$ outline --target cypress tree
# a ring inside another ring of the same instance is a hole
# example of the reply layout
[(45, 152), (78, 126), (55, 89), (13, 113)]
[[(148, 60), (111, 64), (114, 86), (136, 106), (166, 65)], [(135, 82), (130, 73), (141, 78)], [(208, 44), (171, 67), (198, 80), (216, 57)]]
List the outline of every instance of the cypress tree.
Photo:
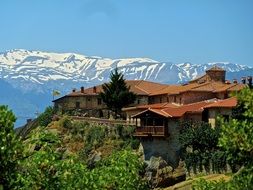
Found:
[(121, 117), (121, 112), (122, 108), (127, 106), (132, 103), (136, 100), (136, 96), (137, 95), (132, 92), (130, 92), (130, 88), (126, 83), (124, 77), (122, 73), (118, 72), (118, 71), (117, 67), (110, 75), (110, 79), (109, 83), (106, 83), (102, 85), (103, 92), (100, 93), (100, 96), (103, 102), (107, 105), (108, 109), (109, 109), (114, 112), (116, 118), (117, 118), (119, 114)]

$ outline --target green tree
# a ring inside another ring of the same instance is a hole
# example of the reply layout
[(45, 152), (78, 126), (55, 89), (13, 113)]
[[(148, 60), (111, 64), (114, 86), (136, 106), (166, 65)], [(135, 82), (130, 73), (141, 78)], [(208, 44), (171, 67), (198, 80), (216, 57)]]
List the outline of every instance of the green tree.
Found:
[(220, 120), (221, 126), (221, 136), (219, 139), (219, 145), (226, 150), (229, 156), (230, 160), (235, 160), (235, 161), (244, 165), (251, 164), (252, 166), (253, 158), (253, 90), (249, 88), (245, 88), (240, 92), (236, 95), (238, 102), (238, 107), (240, 111), (240, 115), (237, 109), (235, 112), (237, 113), (234, 118), (231, 118), (228, 123), (221, 118)]
[(4, 189), (11, 189), (12, 187), (11, 183), (15, 180), (17, 172), (16, 173), (18, 166), (18, 160), (22, 154), (22, 146), (19, 138), (15, 135), (14, 128), (14, 123), (16, 119), (12, 111), (8, 110), (8, 106), (0, 106), (0, 188), (2, 184)]
[(188, 172), (192, 169), (196, 174), (197, 170), (202, 171), (204, 167), (204, 169), (208, 172), (210, 171), (210, 164), (212, 167), (212, 171), (222, 172), (220, 170), (225, 170), (226, 166), (226, 155), (220, 147), (218, 147), (218, 141), (220, 134), (220, 127), (211, 128), (210, 124), (203, 122), (182, 122), (181, 125), (181, 129), (179, 137), (180, 144), (182, 149), (181, 156), (185, 161)]
[(45, 126), (45, 127), (52, 121), (53, 115), (55, 112), (54, 108), (50, 106), (46, 108), (44, 112), (39, 115), (37, 119), (38, 120), (38, 124), (41, 126)]
[(110, 82), (102, 85), (103, 90), (104, 91), (100, 93), (100, 96), (103, 101), (107, 106), (107, 107), (115, 113), (116, 119), (119, 113), (120, 115), (121, 113), (121, 109), (126, 106), (134, 102), (136, 98), (136, 95), (132, 92), (130, 92), (130, 87), (128, 87), (126, 83), (122, 73), (119, 73), (117, 67), (110, 75)]

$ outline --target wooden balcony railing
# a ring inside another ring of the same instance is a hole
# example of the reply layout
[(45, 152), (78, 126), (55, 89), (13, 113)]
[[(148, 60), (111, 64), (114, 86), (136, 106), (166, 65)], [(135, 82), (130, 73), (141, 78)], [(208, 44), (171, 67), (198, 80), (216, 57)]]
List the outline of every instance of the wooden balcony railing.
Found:
[(165, 127), (163, 126), (146, 126), (144, 127), (136, 127), (135, 134), (133, 135), (139, 137), (152, 136), (158, 136), (162, 137), (166, 136)]

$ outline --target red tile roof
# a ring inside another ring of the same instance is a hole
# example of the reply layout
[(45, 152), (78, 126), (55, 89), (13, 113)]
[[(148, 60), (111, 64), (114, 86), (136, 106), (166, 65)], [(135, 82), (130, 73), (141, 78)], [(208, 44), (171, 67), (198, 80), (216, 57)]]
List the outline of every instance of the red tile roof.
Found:
[(187, 112), (200, 112), (198, 111), (202, 112), (203, 111), (203, 107), (207, 106), (207, 105), (211, 104), (216, 100), (212, 99), (214, 100), (204, 101), (203, 101), (195, 103), (183, 105), (177, 108), (168, 108), (164, 109), (164, 113), (165, 112), (171, 116), (174, 117), (181, 117)]
[(221, 100), (219, 100), (211, 104), (205, 106), (204, 108), (218, 108), (216, 107), (231, 108), (236, 107), (237, 103), (237, 101), (236, 97), (232, 97), (227, 99)]
[(229, 84), (221, 82), (205, 82), (200, 84), (198, 83), (190, 83), (186, 85), (171, 85), (166, 87), (159, 91), (157, 91), (151, 94), (152, 95), (159, 95), (164, 94), (173, 95), (191, 91), (192, 92), (212, 92), (210, 93), (223, 92), (228, 91), (228, 92), (241, 90), (242, 89), (247, 86), (244, 84), (238, 84), (240, 83), (234, 84), (236, 83)]
[(203, 101), (199, 102), (185, 105), (181, 105), (169, 107), (153, 108), (149, 107), (149, 108), (133, 116), (134, 117), (136, 117), (146, 112), (146, 111), (150, 111), (156, 113), (165, 117), (179, 117), (183, 116), (186, 112), (202, 112), (205, 106), (206, 106), (213, 103), (215, 100), (216, 99), (211, 99), (213, 100)]
[(180, 106), (178, 104), (170, 103), (157, 103), (155, 104), (141, 105), (135, 107), (138, 108), (143, 108), (141, 109), (146, 108), (146, 109), (150, 108), (154, 109), (165, 108), (171, 107), (174, 108)]
[(174, 106), (168, 107), (164, 106), (160, 107), (156, 107), (151, 105), (147, 105), (148, 109), (145, 110), (133, 116), (133, 117), (137, 117), (144, 113), (148, 111), (150, 111), (165, 117), (181, 117), (186, 113), (201, 112), (205, 109), (212, 108), (220, 107), (225, 108), (231, 108), (236, 106), (237, 105), (237, 101), (235, 97), (234, 97), (223, 100), (220, 100), (214, 99), (198, 102), (190, 104)]
[[(130, 87), (130, 90), (138, 95), (144, 95), (148, 96), (157, 91), (159, 91), (169, 86), (168, 85), (142, 80), (126, 80), (126, 84)], [(90, 95), (88, 96), (97, 95), (103, 91), (102, 86), (103, 85), (97, 85), (99, 86), (95, 86), (96, 90), (95, 91), (97, 92), (94, 92), (94, 87), (87, 88), (82, 92), (80, 90), (73, 92), (70, 93), (58, 99), (54, 100), (54, 102), (65, 97), (72, 97), (81, 96), (85, 96)]]

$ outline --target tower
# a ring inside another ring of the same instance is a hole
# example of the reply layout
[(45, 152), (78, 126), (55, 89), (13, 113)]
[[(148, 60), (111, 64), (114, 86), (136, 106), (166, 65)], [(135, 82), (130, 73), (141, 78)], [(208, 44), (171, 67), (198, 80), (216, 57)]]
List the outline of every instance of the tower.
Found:
[(225, 70), (217, 66), (215, 66), (211, 68), (207, 70), (206, 69), (207, 81), (211, 81), (222, 82), (224, 83), (225, 82), (225, 78), (226, 72)]

